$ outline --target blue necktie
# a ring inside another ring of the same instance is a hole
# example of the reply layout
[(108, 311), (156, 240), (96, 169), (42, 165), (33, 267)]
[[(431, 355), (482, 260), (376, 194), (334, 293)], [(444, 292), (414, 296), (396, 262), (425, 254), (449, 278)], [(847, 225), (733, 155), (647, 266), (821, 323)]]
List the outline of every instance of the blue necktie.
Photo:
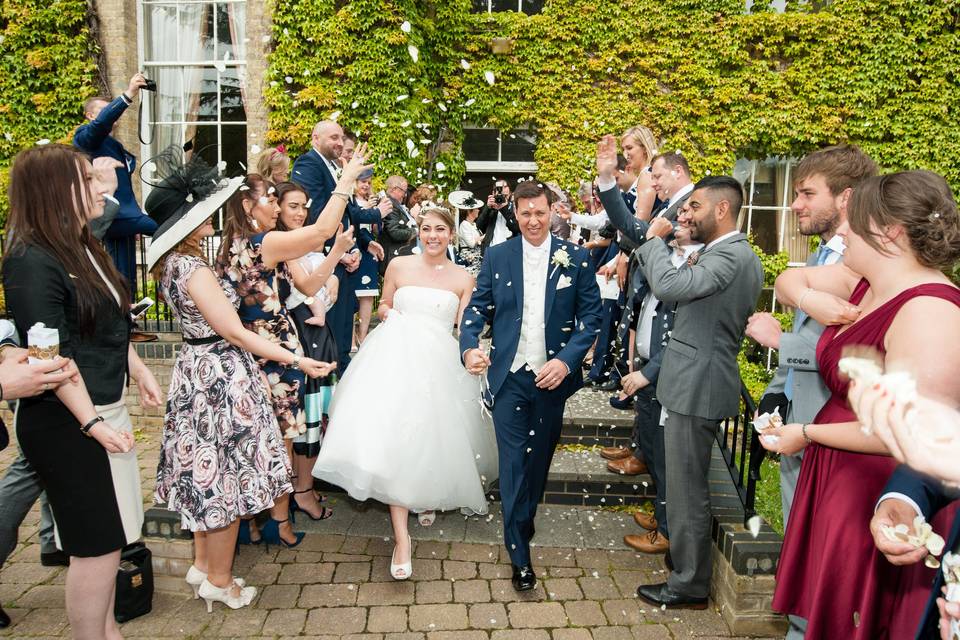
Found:
[[(788, 369), (785, 381), (784, 393), (788, 401), (792, 401), (793, 395), (794, 367)], [(824, 265), (832, 251), (829, 247), (821, 243), (816, 252), (816, 265), (820, 266)], [(798, 309), (795, 315), (794, 321), (792, 329), (795, 333), (800, 327), (808, 316), (803, 310)]]

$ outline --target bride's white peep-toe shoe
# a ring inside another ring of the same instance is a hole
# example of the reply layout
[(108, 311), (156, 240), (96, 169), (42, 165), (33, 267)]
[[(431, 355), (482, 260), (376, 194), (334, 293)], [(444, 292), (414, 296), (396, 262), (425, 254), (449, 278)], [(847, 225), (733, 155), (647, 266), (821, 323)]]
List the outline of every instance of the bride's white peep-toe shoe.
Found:
[(229, 586), (222, 588), (217, 587), (211, 583), (205, 578), (198, 589), (198, 595), (205, 601), (208, 613), (212, 613), (213, 607), (213, 602), (217, 601), (223, 603), (232, 609), (238, 609), (250, 604), (256, 594), (256, 587), (242, 587), (236, 582), (232, 582)]
[(424, 511), (418, 514), (417, 518), (420, 525), (424, 527), (428, 527), (432, 525), (436, 518), (436, 512), (432, 510), (430, 511)]
[(408, 534), (408, 546), (410, 550), (410, 560), (403, 564), (396, 564), (395, 560), (397, 545), (395, 545), (391, 558), (390, 571), (392, 577), (396, 580), (406, 580), (412, 576), (412, 542), (410, 537)]

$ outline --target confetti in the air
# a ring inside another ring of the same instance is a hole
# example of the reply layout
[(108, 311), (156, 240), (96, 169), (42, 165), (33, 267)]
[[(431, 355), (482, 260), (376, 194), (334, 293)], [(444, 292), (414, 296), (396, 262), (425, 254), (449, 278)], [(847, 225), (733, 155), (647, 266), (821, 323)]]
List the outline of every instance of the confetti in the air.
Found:
[(250, 150), (252, 154), (259, 154), (262, 150), (260, 146), (256, 144), (253, 145), (252, 144)]
[(36, 145), (41, 146), (50, 144), (50, 140), (46, 138), (41, 139), (36, 141)]
[(492, 86), (495, 82), (495, 76), (493, 72), (488, 70), (484, 72), (484, 77), (487, 83)]
[(412, 28), (410, 23), (409, 21), (405, 21), (401, 24), (400, 29), (405, 33), (410, 33)]
[(461, 67), (465, 70), (469, 70), (471, 66), (471, 64), (467, 61), (465, 59), (461, 59), (460, 62)]
[(408, 45), (407, 49), (410, 56), (415, 63), (418, 62), (419, 55), (419, 51), (417, 47), (413, 45)]

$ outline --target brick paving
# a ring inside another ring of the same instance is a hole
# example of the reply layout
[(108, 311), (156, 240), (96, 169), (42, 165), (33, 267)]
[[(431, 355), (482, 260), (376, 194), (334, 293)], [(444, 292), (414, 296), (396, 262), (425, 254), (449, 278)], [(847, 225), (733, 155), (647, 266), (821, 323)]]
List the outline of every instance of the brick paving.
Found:
[[(217, 602), (209, 615), (203, 602), (180, 594), (156, 592), (152, 613), (121, 626), (125, 638), (287, 638), (395, 640), (630, 640), (732, 637), (717, 611), (663, 611), (645, 604), (634, 595), (637, 584), (664, 580), (666, 573), (660, 558), (638, 555), (611, 543), (623, 526), (621, 518), (609, 533), (611, 541), (588, 549), (579, 536), (574, 546), (567, 542), (533, 548), (534, 565), (541, 579), (536, 590), (518, 595), (510, 584), (510, 565), (504, 548), (497, 542), (475, 543), (444, 539), (439, 533), (440, 518), (430, 531), (410, 522), (414, 537), (430, 536), (440, 539), (414, 541), (414, 574), (408, 582), (394, 582), (388, 574), (392, 541), (382, 535), (350, 535), (312, 530), (297, 549), (242, 547), (234, 571), (260, 590), (252, 606), (233, 612)], [(70, 637), (63, 597), (64, 569), (40, 566), (37, 534), (38, 512), (35, 506), (20, 529), (20, 543), (0, 573), (0, 602), (14, 621), (10, 628), (0, 630), (0, 636), (15, 638)], [(157, 415), (148, 415), (139, 421), (138, 446), (145, 503), (149, 505), (157, 456)], [(0, 469), (4, 469), (17, 453), (14, 446), (0, 453)], [(369, 509), (367, 518), (387, 517), (386, 512)], [(562, 519), (561, 507), (543, 507), (557, 511), (550, 517)]]

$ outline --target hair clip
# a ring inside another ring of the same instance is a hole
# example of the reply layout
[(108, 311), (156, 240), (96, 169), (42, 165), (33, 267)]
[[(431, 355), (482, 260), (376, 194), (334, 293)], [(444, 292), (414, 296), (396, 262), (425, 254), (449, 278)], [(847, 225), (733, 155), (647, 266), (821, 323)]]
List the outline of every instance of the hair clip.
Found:
[(932, 221), (936, 219), (939, 219), (941, 216), (940, 212), (936, 211), (933, 211), (928, 217), (928, 219)]

